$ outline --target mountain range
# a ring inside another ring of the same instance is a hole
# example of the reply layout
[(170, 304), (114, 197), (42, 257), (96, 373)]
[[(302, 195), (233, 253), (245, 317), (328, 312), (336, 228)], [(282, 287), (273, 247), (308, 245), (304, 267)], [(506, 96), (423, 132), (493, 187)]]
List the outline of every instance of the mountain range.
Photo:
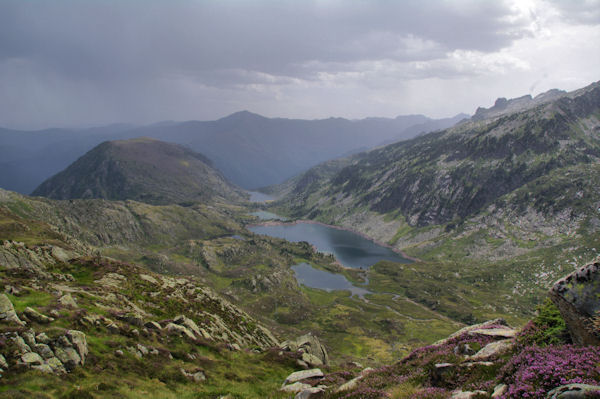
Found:
[(413, 137), (418, 134), (450, 126), (464, 118), (464, 114), (445, 119), (431, 119), (421, 115), (400, 116), (396, 118), (369, 118), (358, 120), (335, 118), (319, 120), (299, 120), (279, 118), (267, 118), (246, 111), (242, 111), (215, 121), (164, 122), (142, 127), (120, 124), (88, 129), (50, 129), (39, 131), (23, 131), (0, 129), (0, 168), (4, 171), (0, 176), (0, 187), (27, 194), (48, 178), (61, 171), (83, 154), (104, 141), (148, 137), (183, 145), (207, 156), (230, 181), (246, 189), (250, 189), (279, 183), (323, 161), (367, 149), (385, 143)]

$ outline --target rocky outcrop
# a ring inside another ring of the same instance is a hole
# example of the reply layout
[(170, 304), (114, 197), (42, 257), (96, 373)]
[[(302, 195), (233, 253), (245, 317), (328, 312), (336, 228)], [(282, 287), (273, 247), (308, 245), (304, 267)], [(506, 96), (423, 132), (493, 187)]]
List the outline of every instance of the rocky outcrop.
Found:
[(574, 343), (581, 345), (600, 345), (600, 303), (598, 299), (600, 295), (600, 258), (599, 258), (565, 277), (557, 282), (550, 291), (550, 297), (559, 309), (566, 323)]
[(72, 281), (72, 276), (68, 274), (47, 272), (47, 267), (61, 263), (75, 256), (75, 254), (60, 247), (49, 245), (30, 247), (21, 242), (17, 242), (8, 240), (0, 240), (0, 265), (12, 272), (29, 275), (38, 279), (47, 280), (55, 280)]
[(324, 385), (318, 384), (318, 383), (324, 376), (323, 372), (319, 368), (315, 369), (305, 370), (295, 372), (289, 375), (285, 380), (280, 390), (284, 392), (296, 393), (295, 399), (310, 398), (315, 398), (322, 394), (328, 387)]
[(300, 352), (301, 358), (299, 361), (299, 365), (306, 368), (323, 366), (329, 364), (329, 359), (327, 351), (323, 344), (319, 340), (317, 337), (309, 333), (302, 336), (296, 339), (283, 342), (280, 348), (286, 351), (296, 352)]
[(63, 374), (85, 364), (85, 359), (89, 352), (85, 334), (76, 330), (67, 330), (64, 335), (60, 335), (54, 339), (49, 339), (45, 333), (35, 334), (35, 330), (28, 330), (22, 333), (8, 332), (0, 334), (1, 338), (11, 344), (4, 347), (5, 352), (2, 356), (0, 367), (4, 369), (16, 368), (35, 369), (46, 373)]

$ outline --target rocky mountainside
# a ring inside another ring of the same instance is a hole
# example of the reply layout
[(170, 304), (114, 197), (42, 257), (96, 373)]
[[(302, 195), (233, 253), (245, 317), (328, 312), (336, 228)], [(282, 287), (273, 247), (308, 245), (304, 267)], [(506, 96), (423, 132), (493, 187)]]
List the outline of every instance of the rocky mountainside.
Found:
[(130, 199), (155, 204), (165, 204), (195, 201), (212, 202), (218, 199), (234, 202), (243, 200), (247, 195), (227, 181), (206, 157), (185, 147), (148, 138), (140, 138), (128, 140), (105, 142), (92, 149), (63, 171), (44, 182), (34, 190), (33, 195), (57, 199), (98, 198), (114, 200), (123, 200)]
[[(524, 215), (526, 210), (543, 218), (565, 214), (580, 227), (584, 217), (595, 214), (600, 202), (600, 195), (595, 184), (600, 156), (600, 84), (596, 83), (572, 93), (553, 92), (538, 99), (528, 100), (520, 107), (511, 100), (503, 109), (506, 113), (489, 110), (452, 128), (374, 150), (337, 163), (337, 168), (329, 168), (328, 173), (320, 173), (324, 166), (312, 169), (281, 188), (281, 208), (288, 215), (319, 220), (335, 224), (350, 225), (366, 215), (385, 215), (386, 221), (397, 221), (396, 228), (375, 238), (397, 242), (401, 234), (400, 230), (441, 226), (447, 231), (479, 215), (515, 212)], [(565, 190), (553, 190), (558, 186)]]
[(97, 256), (87, 256), (52, 245), (32, 246), (17, 242), (3, 240), (0, 245), (0, 272), (2, 276), (0, 300), (0, 397), (111, 397), (135, 397), (144, 390), (152, 390), (157, 397), (184, 397), (201, 392), (218, 396), (220, 392), (240, 392), (251, 397), (266, 397), (273, 388), (270, 381), (283, 377), (293, 370), (294, 355), (286, 356), (267, 351), (279, 345), (272, 333), (246, 313), (220, 297), (196, 279), (158, 275), (136, 266)]
[(323, 161), (370, 148), (385, 143), (413, 137), (417, 134), (451, 126), (467, 116), (462, 114), (448, 119), (433, 119), (420, 115), (410, 115), (393, 118), (368, 118), (360, 120), (349, 120), (341, 118), (332, 118), (320, 120), (297, 120), (278, 118), (268, 118), (248, 112), (239, 112), (215, 121), (166, 122), (140, 127), (128, 125), (113, 125), (89, 129), (48, 129), (34, 132), (0, 129), (0, 187), (27, 194), (48, 178), (64, 169), (85, 153), (104, 141), (143, 137), (152, 137), (163, 141), (182, 144), (209, 157), (230, 181), (245, 188), (253, 188), (279, 183)]

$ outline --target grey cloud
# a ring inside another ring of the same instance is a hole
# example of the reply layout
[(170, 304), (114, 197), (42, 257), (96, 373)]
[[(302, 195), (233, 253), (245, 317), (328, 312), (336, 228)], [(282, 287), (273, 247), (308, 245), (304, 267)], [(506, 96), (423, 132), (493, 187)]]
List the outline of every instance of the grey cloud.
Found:
[(416, 2), (359, 1), (342, 3), (275, 1), (249, 2), (218, 1), (183, 2), (91, 1), (29, 2), (15, 1), (1, 4), (0, 16), (0, 58), (30, 57), (73, 78), (82, 77), (100, 79), (126, 77), (140, 73), (154, 74), (169, 70), (188, 70), (245, 69), (277, 74), (293, 72), (293, 66), (309, 61), (340, 62), (385, 58), (400, 60), (418, 59), (426, 55), (409, 48), (406, 38), (411, 37), (435, 43), (438, 51), (457, 48), (490, 51), (506, 46), (517, 36), (524, 34), (518, 22), (506, 22), (511, 11), (500, 2), (463, 1), (459, 2)]
[(600, 0), (545, 0), (549, 5), (558, 9), (563, 17), (569, 22), (580, 24), (596, 25), (600, 24)]
[[(2, 0), (0, 7), (0, 126), (10, 121), (15, 125), (24, 120), (33, 125), (89, 121), (151, 121), (163, 118), (176, 119), (182, 116), (217, 117), (240, 108), (252, 108), (252, 101), (268, 105), (269, 94), (259, 91), (265, 87), (294, 87), (318, 82), (323, 73), (356, 75), (378, 63), (399, 63), (399, 69), (366, 71), (371, 88), (385, 83), (390, 79), (439, 77), (444, 78), (469, 74), (442, 61), (455, 49), (488, 53), (510, 46), (516, 40), (530, 34), (529, 21), (521, 19), (505, 1), (381, 0), (271, 0), (253, 1), (231, 0), (174, 0), (72, 0), (40, 1)], [(412, 68), (418, 62), (431, 64), (423, 69)]]

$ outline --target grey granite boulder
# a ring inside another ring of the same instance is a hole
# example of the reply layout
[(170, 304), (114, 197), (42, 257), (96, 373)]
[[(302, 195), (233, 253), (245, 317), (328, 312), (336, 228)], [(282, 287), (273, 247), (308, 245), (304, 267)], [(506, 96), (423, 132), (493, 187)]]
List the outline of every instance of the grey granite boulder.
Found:
[(569, 332), (574, 343), (580, 345), (600, 345), (600, 257), (594, 261), (584, 266), (555, 283), (550, 292), (551, 299), (555, 303), (567, 325)]
[[(298, 351), (304, 354), (312, 355), (310, 356), (302, 357), (302, 360), (313, 367), (329, 364), (329, 357), (326, 348), (321, 343), (317, 337), (311, 334), (306, 334), (296, 339), (283, 342), (281, 348), (287, 351), (296, 352)], [(319, 360), (320, 360), (321, 364), (314, 362), (314, 357)]]
[(585, 384), (570, 384), (558, 387), (550, 391), (547, 395), (547, 399), (581, 399), (588, 398), (587, 394), (592, 392), (596, 393), (600, 393), (600, 386), (589, 385)]

